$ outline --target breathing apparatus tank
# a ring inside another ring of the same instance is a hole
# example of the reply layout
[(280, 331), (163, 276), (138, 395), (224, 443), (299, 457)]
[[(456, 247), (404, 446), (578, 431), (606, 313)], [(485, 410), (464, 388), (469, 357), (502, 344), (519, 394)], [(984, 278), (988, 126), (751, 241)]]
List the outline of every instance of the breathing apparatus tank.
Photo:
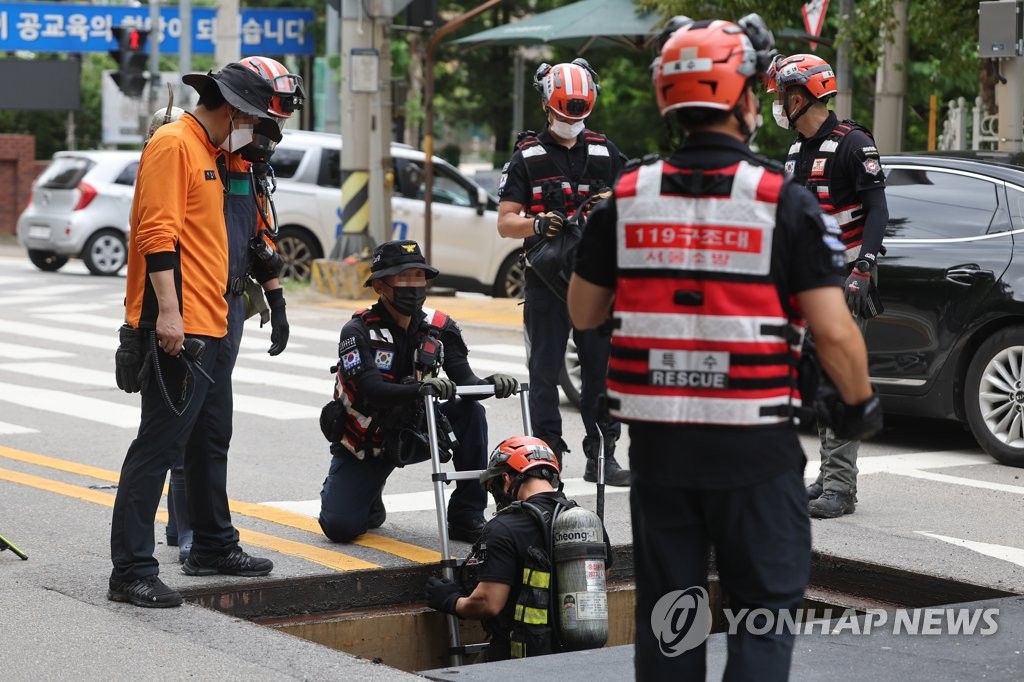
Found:
[(608, 638), (608, 607), (605, 574), (606, 548), (601, 520), (594, 512), (579, 506), (561, 510), (553, 524), (553, 557), (557, 582), (557, 595), (554, 610), (558, 613), (559, 639), (565, 650), (579, 650), (603, 647)]

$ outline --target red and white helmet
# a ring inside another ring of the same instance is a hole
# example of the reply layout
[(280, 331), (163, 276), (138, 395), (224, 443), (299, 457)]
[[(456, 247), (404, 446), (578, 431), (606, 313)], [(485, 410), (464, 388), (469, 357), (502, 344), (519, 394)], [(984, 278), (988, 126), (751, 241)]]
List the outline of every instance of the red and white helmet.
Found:
[(585, 59), (577, 58), (571, 63), (562, 63), (551, 66), (543, 63), (534, 75), (534, 86), (541, 94), (543, 106), (551, 109), (564, 118), (572, 120), (581, 120), (589, 116), (593, 109), (599, 89), (596, 79), (596, 74)]
[(767, 91), (771, 93), (784, 90), (788, 87), (796, 85), (804, 86), (814, 98), (819, 100), (837, 93), (836, 77), (832, 68), (826, 61), (812, 54), (798, 54), (787, 57), (776, 57), (767, 75)]
[(276, 92), (267, 111), (273, 116), (286, 119), (290, 117), (293, 112), (302, 108), (305, 100), (301, 77), (288, 71), (280, 62), (270, 58), (259, 56), (252, 56), (241, 59), (239, 63), (252, 70), (270, 82)]
[(659, 109), (663, 115), (675, 109), (694, 107), (731, 111), (737, 104), (750, 78), (766, 70), (774, 53), (774, 38), (759, 16), (751, 14), (735, 23), (722, 20), (694, 21), (686, 17), (677, 17), (670, 21), (662, 35), (665, 37), (659, 56), (652, 65), (652, 73)]

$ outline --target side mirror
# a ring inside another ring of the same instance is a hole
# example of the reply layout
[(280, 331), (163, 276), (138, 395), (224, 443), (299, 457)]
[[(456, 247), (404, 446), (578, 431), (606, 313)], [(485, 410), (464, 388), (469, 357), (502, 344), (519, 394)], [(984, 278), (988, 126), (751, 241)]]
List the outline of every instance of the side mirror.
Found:
[(479, 216), (483, 216), (486, 209), (489, 203), (489, 196), (486, 190), (482, 187), (477, 186), (477, 201), (476, 212)]

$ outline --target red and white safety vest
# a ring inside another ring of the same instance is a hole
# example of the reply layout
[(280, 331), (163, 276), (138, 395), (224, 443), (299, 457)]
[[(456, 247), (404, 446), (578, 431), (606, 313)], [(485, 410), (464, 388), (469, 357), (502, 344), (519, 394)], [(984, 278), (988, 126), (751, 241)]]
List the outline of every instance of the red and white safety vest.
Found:
[(800, 403), (795, 370), (803, 338), (803, 322), (784, 307), (770, 272), (777, 203), (784, 176), (743, 160), (726, 168), (707, 170), (681, 169), (660, 161), (624, 172), (615, 189), (618, 212), (617, 247), (618, 277), (614, 308), (617, 327), (613, 334), (607, 388), (612, 415), (621, 421), (738, 426), (769, 425), (787, 422)]

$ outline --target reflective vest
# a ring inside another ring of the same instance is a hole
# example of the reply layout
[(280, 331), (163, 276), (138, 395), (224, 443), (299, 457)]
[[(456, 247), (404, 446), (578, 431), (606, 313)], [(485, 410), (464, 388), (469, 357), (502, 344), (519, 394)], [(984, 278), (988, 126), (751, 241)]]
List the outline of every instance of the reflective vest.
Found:
[[(363, 459), (366, 455), (377, 456), (381, 454), (383, 441), (380, 420), (375, 418), (375, 413), (380, 412), (367, 404), (357, 392), (355, 380), (345, 380), (339, 362), (333, 398), (342, 402), (346, 416), (340, 443), (359, 459)], [(360, 318), (369, 331), (369, 344), (372, 358), (368, 360), (374, 362), (385, 381), (396, 383), (406, 377), (395, 377), (392, 368), (398, 363), (395, 357), (396, 347), (391, 330), (384, 325), (380, 316), (373, 308), (366, 308), (353, 313), (353, 318)], [(451, 323), (450, 319), (445, 313), (423, 306), (428, 331), (437, 335)]]
[(771, 271), (776, 210), (784, 175), (744, 160), (721, 169), (683, 169), (658, 161), (625, 171), (616, 185), (618, 278), (613, 312), (617, 327), (613, 334), (607, 386), (612, 415), (621, 421), (734, 426), (772, 425), (787, 421), (800, 404), (796, 372), (803, 335), (803, 321), (795, 315), (796, 301), (781, 302)]
[[(842, 233), (841, 238), (846, 250), (846, 259), (849, 264), (859, 258), (865, 222), (865, 214), (862, 204), (858, 201), (854, 186), (836, 188), (832, 181), (834, 164), (839, 148), (847, 134), (855, 130), (863, 131), (870, 138), (872, 133), (849, 119), (840, 122), (822, 141), (814, 156), (808, 178), (804, 181), (804, 185), (816, 196), (822, 209), (836, 218)], [(787, 158), (787, 170), (799, 162), (800, 151), (804, 142), (797, 140), (790, 148)]]
[(522, 155), (531, 187), (531, 198), (527, 213), (534, 215), (551, 210), (560, 210), (570, 217), (575, 212), (576, 208), (594, 192), (607, 187), (613, 182), (611, 153), (605, 136), (586, 129), (581, 133), (587, 150), (587, 160), (577, 179), (567, 177), (567, 171), (554, 162), (547, 150), (536, 135), (528, 132), (519, 139), (517, 146)]

